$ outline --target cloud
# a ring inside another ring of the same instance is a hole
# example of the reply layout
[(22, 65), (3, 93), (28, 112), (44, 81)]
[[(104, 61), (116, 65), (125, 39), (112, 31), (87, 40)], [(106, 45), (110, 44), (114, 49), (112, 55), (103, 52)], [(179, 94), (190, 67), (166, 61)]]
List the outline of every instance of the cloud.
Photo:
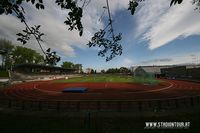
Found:
[(144, 61), (141, 62), (136, 65), (173, 65), (188, 64), (200, 64), (200, 52), (196, 52), (192, 54), (180, 54), (182, 55), (176, 56), (172, 55), (171, 57), (156, 59), (152, 59)]
[(192, 35), (200, 35), (200, 27), (199, 23), (200, 19), (200, 15), (199, 12), (194, 10), (195, 6), (191, 4), (191, 1), (187, 0), (182, 3), (182, 4), (169, 7), (170, 2), (157, 0), (150, 0), (138, 11), (137, 18), (138, 27), (137, 29), (138, 35), (142, 35), (142, 39), (147, 41), (150, 49), (152, 50), (167, 44), (172, 41), (176, 39), (182, 39)]
[(173, 59), (169, 58), (163, 58), (159, 59), (154, 59), (140, 62), (143, 64), (154, 64), (157, 63), (155, 64), (164, 63), (169, 63), (173, 61)]
[[(68, 11), (59, 9), (61, 8), (55, 4), (55, 0), (51, 0), (47, 1), (44, 1), (45, 6), (45, 10), (37, 10), (33, 5), (24, 3), (25, 8), (27, 21), (29, 25), (41, 25), (41, 31), (45, 33), (45, 35), (43, 38), (44, 42), (42, 44), (45, 49), (49, 47), (61, 54), (67, 56), (72, 56), (70, 57), (76, 56), (75, 47), (84, 49), (88, 47), (84, 44), (88, 43), (88, 41), (96, 31), (104, 27), (104, 23), (98, 20), (103, 10), (102, 7), (106, 5), (105, 1), (96, 0), (92, 0), (90, 4), (86, 7), (84, 9), (82, 21), (84, 28), (84, 32), (83, 37), (80, 37), (78, 31), (68, 31), (69, 27), (64, 24)], [(24, 29), (24, 25), (15, 17), (12, 15), (1, 15), (0, 28), (0, 38), (5, 38), (12, 41), (13, 43), (20, 44), (16, 40), (17, 36), (15, 35), (20, 32)], [(110, 2), (110, 7), (113, 13), (124, 8), (128, 2), (128, 0), (124, 1), (125, 0), (120, 0), (115, 2)], [(36, 50), (39, 52), (41, 52), (37, 43), (34, 39), (30, 40), (25, 46)]]
[(197, 53), (190, 54), (186, 54), (179, 56), (174, 57), (174, 58), (173, 62), (170, 63), (175, 64), (200, 64), (200, 52), (195, 52)]
[(124, 58), (121, 65), (125, 67), (129, 67), (133, 65), (133, 61), (132, 60), (128, 58)]
[(147, 0), (149, 1), (140, 2), (139, 6), (136, 10), (135, 16), (136, 24), (136, 28), (134, 34), (136, 38), (138, 37), (142, 37), (144, 33), (148, 32), (149, 29), (157, 22), (160, 17), (161, 16), (169, 9), (169, 5), (167, 1), (159, 0)]

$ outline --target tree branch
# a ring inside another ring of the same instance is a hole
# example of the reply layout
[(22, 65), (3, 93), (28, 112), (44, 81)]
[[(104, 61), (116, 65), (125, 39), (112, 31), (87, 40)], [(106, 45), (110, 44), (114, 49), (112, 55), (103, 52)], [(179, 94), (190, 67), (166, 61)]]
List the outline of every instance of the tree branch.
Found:
[[(47, 55), (46, 54), (44, 50), (41, 45), (39, 40), (33, 32), (33, 36), (34, 36), (36, 40), (39, 45), (39, 46), (41, 49), (43, 53), (43, 54)], [(28, 24), (26, 23), (25, 19), (20, 18), (22, 19), (22, 21), (31, 33), (31, 31), (32, 31)], [(16, 8), (12, 8), (14, 12), (15, 12), (17, 16), (21, 16), (19, 14), (15, 9)]]
[(106, 0), (107, 7), (109, 18), (109, 23), (111, 27), (110, 31), (111, 29), (113, 40), (115, 36), (114, 33), (112, 22), (112, 18), (111, 17), (109, 5), (108, 0)]

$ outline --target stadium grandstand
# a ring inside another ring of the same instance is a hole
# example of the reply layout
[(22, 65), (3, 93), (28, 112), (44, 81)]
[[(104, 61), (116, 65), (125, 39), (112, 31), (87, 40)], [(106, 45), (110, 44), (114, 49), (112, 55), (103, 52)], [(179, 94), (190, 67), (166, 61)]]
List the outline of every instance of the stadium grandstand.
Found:
[(53, 66), (49, 66), (37, 64), (19, 64), (21, 65), (17, 65), (12, 69), (16, 72), (25, 73), (32, 74), (30, 73), (39, 74), (69, 74), (74, 73), (78, 70), (74, 69), (68, 69), (60, 67)]
[(25, 63), (27, 64), (20, 64), (13, 67), (12, 71), (10, 71), (10, 72), (12, 83), (19, 82), (35, 81), (46, 80), (50, 80), (63, 78), (67, 78), (80, 76), (79, 74), (79, 70), (74, 68), (75, 69), (68, 69), (60, 67), (54, 66), (50, 66), (39, 64), (29, 64)]
[(156, 66), (133, 66), (130, 68), (131, 72), (132, 72), (137, 75), (137, 74), (143, 72), (141, 73), (146, 73), (153, 74), (155, 77), (160, 78), (158, 77), (174, 78), (185, 79), (189, 79), (200, 80), (200, 65), (195, 65), (191, 64), (193, 65), (172, 65)]
[(198, 65), (186, 65), (184, 66), (176, 66), (168, 68), (162, 68), (161, 71), (162, 75), (164, 75), (164, 77), (171, 78), (187, 79), (200, 80), (200, 66)]

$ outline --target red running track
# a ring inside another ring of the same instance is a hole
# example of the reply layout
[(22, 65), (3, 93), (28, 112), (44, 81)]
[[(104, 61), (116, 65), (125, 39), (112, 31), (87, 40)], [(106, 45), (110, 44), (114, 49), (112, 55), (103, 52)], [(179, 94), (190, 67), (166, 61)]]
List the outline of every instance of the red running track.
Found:
[[(56, 101), (79, 100), (147, 100), (160, 99), (175, 98), (187, 96), (193, 96), (200, 95), (200, 84), (198, 83), (184, 81), (170, 80), (163, 80), (165, 81), (158, 85), (144, 85), (132, 83), (56, 83), (53, 81), (47, 81), (33, 82), (17, 84), (4, 89), (0, 94), (5, 97), (10, 98), (22, 100), (33, 100), (52, 101)], [(88, 91), (84, 93), (63, 93), (62, 90), (68, 87), (84, 87), (88, 88)]]

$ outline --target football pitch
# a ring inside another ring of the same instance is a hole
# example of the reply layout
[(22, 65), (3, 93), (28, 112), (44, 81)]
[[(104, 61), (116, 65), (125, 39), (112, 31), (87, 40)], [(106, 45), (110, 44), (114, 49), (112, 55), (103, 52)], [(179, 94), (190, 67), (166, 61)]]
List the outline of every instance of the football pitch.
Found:
[(134, 77), (130, 75), (113, 75), (109, 74), (111, 75), (99, 74), (101, 75), (86, 75), (81, 77), (77, 77), (73, 78), (65, 79), (56, 80), (55, 82), (59, 83), (76, 82), (105, 82), (126, 83), (141, 83), (145, 84), (146, 82), (146, 84), (159, 83), (160, 81), (154, 78), (150, 77)]

